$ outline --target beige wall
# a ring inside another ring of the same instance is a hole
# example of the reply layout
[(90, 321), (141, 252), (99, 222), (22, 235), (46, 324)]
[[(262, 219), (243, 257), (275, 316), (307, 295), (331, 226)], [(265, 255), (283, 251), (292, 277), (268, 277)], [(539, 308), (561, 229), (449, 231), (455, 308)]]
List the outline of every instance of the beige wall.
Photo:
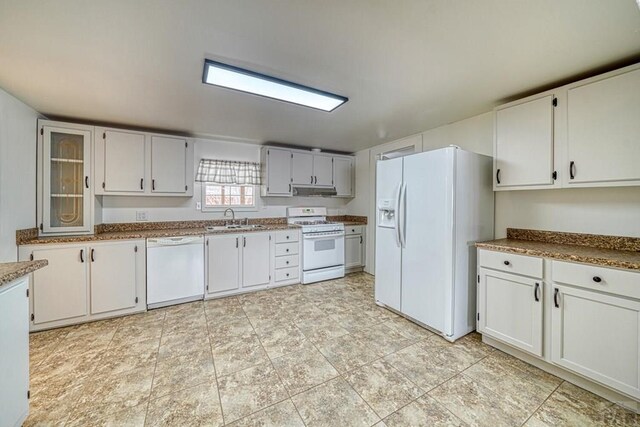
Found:
[(15, 229), (21, 229), (35, 227), (36, 221), (36, 153), (37, 112), (7, 93), (0, 89), (0, 262), (11, 262), (17, 260), (17, 248), (15, 244)]

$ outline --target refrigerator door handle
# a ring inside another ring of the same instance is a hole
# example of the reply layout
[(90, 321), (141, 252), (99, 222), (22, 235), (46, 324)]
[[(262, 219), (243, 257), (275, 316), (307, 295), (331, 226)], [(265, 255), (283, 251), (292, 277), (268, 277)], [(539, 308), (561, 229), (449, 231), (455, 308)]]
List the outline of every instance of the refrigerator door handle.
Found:
[(402, 185), (400, 182), (397, 187), (396, 196), (396, 203), (394, 215), (395, 235), (396, 243), (398, 247), (403, 247), (400, 239), (400, 229), (399, 218), (400, 200)]
[(401, 187), (399, 199), (399, 208), (397, 213), (399, 228), (398, 233), (400, 237), (400, 243), (402, 248), (406, 248), (406, 236), (405, 232), (406, 224), (405, 218), (406, 198), (406, 192), (407, 184), (403, 183)]

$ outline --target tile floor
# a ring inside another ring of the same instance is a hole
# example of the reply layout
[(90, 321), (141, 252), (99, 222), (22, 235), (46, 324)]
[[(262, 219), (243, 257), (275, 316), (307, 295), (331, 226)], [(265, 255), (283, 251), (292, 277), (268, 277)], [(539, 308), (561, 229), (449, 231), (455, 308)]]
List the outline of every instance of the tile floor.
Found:
[(80, 426), (196, 425), (273, 426), (532, 426), (640, 425), (640, 417), (575, 386), (482, 344), (476, 333), (451, 344), (373, 303), (373, 277), (362, 273), (314, 285), (284, 287), (241, 296), (175, 306), (138, 315), (38, 333), (31, 335), (31, 414), (25, 425)]

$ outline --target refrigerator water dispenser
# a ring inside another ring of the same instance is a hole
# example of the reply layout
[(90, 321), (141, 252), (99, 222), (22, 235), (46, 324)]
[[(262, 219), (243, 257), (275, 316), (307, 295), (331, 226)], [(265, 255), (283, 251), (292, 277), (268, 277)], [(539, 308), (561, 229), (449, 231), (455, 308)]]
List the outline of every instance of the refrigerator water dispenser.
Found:
[(378, 226), (383, 227), (391, 228), (395, 228), (395, 213), (396, 204), (394, 199), (380, 199), (378, 202)]

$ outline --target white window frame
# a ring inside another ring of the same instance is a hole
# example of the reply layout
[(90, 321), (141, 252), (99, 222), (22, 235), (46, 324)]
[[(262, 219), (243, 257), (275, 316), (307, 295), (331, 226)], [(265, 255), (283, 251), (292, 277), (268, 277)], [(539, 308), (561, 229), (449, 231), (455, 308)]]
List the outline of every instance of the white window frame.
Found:
[[(231, 208), (237, 212), (254, 212), (259, 210), (258, 202), (259, 198), (259, 185), (244, 184), (218, 184), (210, 182), (201, 182), (201, 212), (220, 212), (224, 211), (229, 208)], [(206, 206), (206, 193), (207, 185), (234, 186), (253, 186), (253, 194), (254, 202), (253, 206), (237, 205), (232, 205), (218, 206), (212, 207)]]

